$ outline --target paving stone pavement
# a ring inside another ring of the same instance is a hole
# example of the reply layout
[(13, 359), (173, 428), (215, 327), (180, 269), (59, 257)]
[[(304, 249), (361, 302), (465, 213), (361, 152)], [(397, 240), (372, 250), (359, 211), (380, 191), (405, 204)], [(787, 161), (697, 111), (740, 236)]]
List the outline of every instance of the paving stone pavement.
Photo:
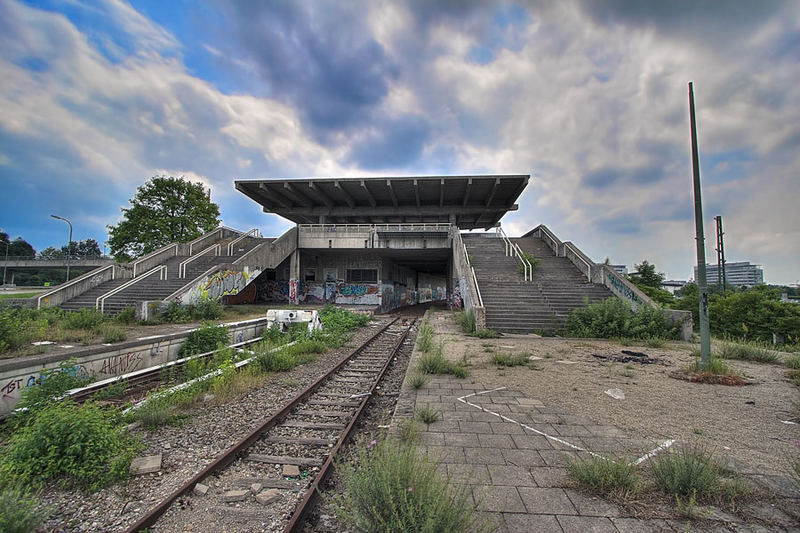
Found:
[[(612, 452), (618, 455), (636, 457), (664, 443), (633, 438), (613, 426), (597, 424), (589, 418), (571, 414), (514, 390), (486, 386), (448, 376), (432, 376), (427, 385), (417, 391), (404, 385), (398, 404), (396, 417), (411, 417), (415, 408), (427, 406), (440, 412), (440, 419), (426, 427), (421, 436), (422, 445), (439, 459), (441, 471), (450, 475), (453, 483), (470, 485), (474, 499), (498, 525), (497, 532), (610, 532), (633, 533), (686, 531), (686, 523), (681, 521), (648, 520), (626, 517), (618, 506), (567, 488), (566, 457), (586, 457), (590, 454)], [(713, 523), (706, 522), (701, 531), (768, 531), (758, 525)], [(698, 531), (696, 524), (692, 524), (691, 531)]]

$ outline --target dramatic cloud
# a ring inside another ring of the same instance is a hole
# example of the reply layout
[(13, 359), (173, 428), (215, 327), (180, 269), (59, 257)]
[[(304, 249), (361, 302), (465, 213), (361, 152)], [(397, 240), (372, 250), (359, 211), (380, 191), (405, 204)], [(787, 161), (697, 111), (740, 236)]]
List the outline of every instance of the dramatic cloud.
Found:
[(543, 222), (564, 239), (576, 242), (591, 258), (632, 265), (646, 258), (673, 278), (689, 278), (695, 256), (686, 82), (695, 82), (707, 235), (713, 235), (712, 217), (720, 213), (725, 219), (728, 258), (763, 263), (768, 282), (796, 283), (800, 218), (794, 204), (800, 195), (800, 116), (800, 7), (794, 2), (546, 2), (430, 2), (382, 0), (362, 3), (222, 2), (200, 5), (107, 2), (43, 2), (34, 7), (9, 0), (0, 4), (0, 175), (5, 193), (0, 200), (0, 227), (44, 247), (64, 240), (48, 218), (50, 211), (72, 217), (80, 237), (105, 241), (103, 225), (116, 221), (120, 208), (147, 177), (163, 172), (190, 177), (210, 186), (227, 224), (277, 235), (288, 226), (233, 190), (235, 178), (407, 174), (531, 173), (533, 177), (515, 212), (503, 219), (509, 233), (519, 234)]

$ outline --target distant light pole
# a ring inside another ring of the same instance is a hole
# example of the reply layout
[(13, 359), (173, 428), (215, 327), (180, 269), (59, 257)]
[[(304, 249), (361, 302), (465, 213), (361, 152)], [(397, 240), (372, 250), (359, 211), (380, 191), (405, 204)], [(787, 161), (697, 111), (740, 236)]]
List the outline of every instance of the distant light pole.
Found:
[(64, 221), (69, 225), (69, 238), (67, 258), (66, 281), (67, 283), (70, 278), (70, 263), (71, 247), (73, 232), (73, 228), (71, 222), (66, 218), (50, 214), (52, 218)]
[(10, 239), (9, 237), (9, 241), (6, 242), (5, 261), (3, 271), (3, 286), (7, 285), (6, 284), (6, 276), (7, 266), (8, 256), (10, 243)]

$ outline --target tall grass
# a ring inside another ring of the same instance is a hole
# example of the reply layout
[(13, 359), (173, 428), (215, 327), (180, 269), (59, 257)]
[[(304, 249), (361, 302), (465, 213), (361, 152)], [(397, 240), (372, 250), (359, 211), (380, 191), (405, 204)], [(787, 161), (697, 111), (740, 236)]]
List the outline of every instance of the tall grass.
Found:
[(425, 319), (420, 326), (417, 335), (417, 345), (420, 350), (424, 352), (430, 352), (433, 347), (434, 330), (430, 323)]
[(658, 487), (667, 494), (681, 496), (687, 498), (712, 494), (718, 488), (720, 480), (720, 470), (711, 452), (701, 445), (683, 445), (667, 453), (657, 454), (651, 461), (651, 472)]
[(430, 352), (424, 353), (418, 358), (416, 371), (422, 374), (450, 374), (462, 379), (467, 377), (469, 373), (465, 365), (451, 362), (443, 355), (443, 345), (440, 343), (437, 347), (433, 348)]
[(0, 531), (7, 533), (28, 533), (36, 530), (48, 514), (48, 510), (40, 508), (36, 499), (17, 487), (5, 487), (0, 490)]
[(778, 353), (761, 343), (755, 342), (737, 342), (726, 340), (718, 344), (717, 349), (717, 354), (724, 359), (735, 359), (766, 363), (778, 363), (780, 360)]
[(636, 467), (630, 462), (617, 457), (600, 457), (592, 456), (584, 459), (568, 460), (567, 467), (569, 476), (585, 488), (599, 493), (603, 495), (610, 495), (618, 497), (624, 497), (637, 493), (642, 485), (642, 479)]
[(384, 532), (443, 532), (486, 531), (488, 527), (481, 523), (471, 501), (469, 486), (452, 484), (449, 478), (441, 477), (437, 472), (437, 463), (414, 446), (407, 445), (390, 438), (379, 442), (359, 447), (352, 461), (337, 468), (344, 487), (342, 492), (332, 497), (331, 501), (337, 515), (352, 530), (371, 533)]
[(460, 312), (455, 314), (455, 319), (457, 323), (461, 328), (464, 333), (471, 335), (475, 333), (477, 329), (477, 325), (474, 310), (471, 309), (466, 311)]

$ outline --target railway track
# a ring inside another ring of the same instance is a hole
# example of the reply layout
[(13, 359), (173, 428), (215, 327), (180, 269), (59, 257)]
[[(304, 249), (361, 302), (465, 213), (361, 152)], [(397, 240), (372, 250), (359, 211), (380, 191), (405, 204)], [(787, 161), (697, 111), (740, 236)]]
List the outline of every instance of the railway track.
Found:
[(326, 373), (184, 484), (126, 530), (131, 533), (150, 528), (157, 530), (166, 521), (181, 530), (190, 529), (199, 521), (204, 524), (196, 530), (206, 530), (212, 523), (214, 530), (269, 531), (295, 532), (301, 530), (304, 517), (319, 496), (319, 486), (330, 473), (334, 456), (350, 435), (369, 399), (380, 387), (380, 382), (415, 323), (416, 318), (397, 318), (386, 325)]

